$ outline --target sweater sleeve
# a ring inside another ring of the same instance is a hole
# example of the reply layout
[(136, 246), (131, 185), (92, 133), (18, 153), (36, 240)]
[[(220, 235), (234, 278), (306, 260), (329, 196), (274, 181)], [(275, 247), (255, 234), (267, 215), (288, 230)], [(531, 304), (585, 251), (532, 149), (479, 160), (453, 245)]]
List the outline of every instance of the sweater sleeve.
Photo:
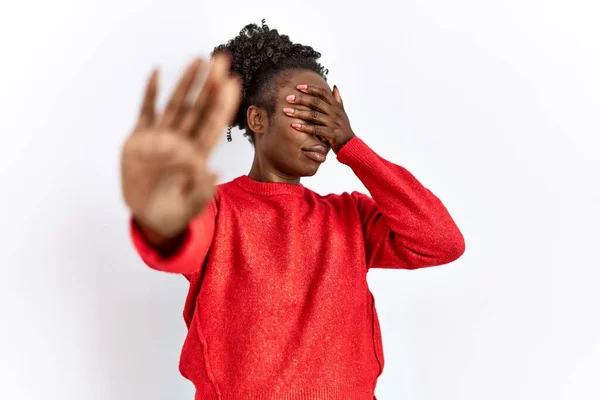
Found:
[(130, 233), (133, 244), (143, 262), (151, 268), (157, 270), (165, 272), (182, 274), (189, 279), (195, 273), (200, 271), (213, 239), (215, 228), (215, 220), (217, 213), (217, 209), (216, 200), (212, 200), (203, 212), (191, 221), (184, 239), (176, 253), (166, 258), (146, 242), (139, 229), (132, 219), (130, 221)]
[(351, 194), (357, 205), (363, 228), (368, 268), (391, 268), (414, 269), (446, 264), (458, 259), (464, 252), (465, 244), (463, 236), (445, 207), (439, 199), (419, 182), (409, 171), (384, 159), (378, 155), (359, 138), (355, 137), (341, 148), (337, 157), (340, 162), (350, 167), (368, 190), (372, 197), (356, 192)]

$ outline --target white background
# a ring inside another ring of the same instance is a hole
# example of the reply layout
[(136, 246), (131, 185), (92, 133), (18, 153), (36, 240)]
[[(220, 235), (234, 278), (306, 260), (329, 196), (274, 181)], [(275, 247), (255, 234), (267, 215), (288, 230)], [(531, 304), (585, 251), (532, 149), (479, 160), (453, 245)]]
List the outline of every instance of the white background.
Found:
[[(367, 279), (375, 295), (382, 324), (386, 366), (375, 393), (382, 400), (502, 400), (509, 399), (580, 400), (600, 398), (599, 246), (600, 4), (594, 0), (439, 0), (371, 1), (354, 5), (325, 1), (219, 1), (179, 0), (25, 1), (3, 1), (0, 13), (0, 67), (1, 163), (0, 394), (0, 399), (115, 400), (193, 399), (193, 390), (176, 369), (186, 329), (181, 316), (187, 285), (184, 278), (151, 271), (139, 261), (127, 237), (127, 212), (120, 197), (118, 159), (121, 145), (133, 123), (146, 77), (153, 65), (162, 67), (162, 102), (184, 65), (195, 55), (207, 55), (213, 47), (236, 35), (245, 24), (265, 18), (271, 26), (322, 52), (332, 83), (338, 84), (355, 131), (381, 155), (409, 169), (445, 203), (466, 237), (467, 249), (463, 257), (449, 266), (418, 271), (373, 270)], [(231, 144), (223, 140), (212, 162), (225, 181), (249, 171), (253, 149), (237, 131)], [(321, 193), (363, 189), (350, 170), (331, 158), (317, 176), (304, 184)]]

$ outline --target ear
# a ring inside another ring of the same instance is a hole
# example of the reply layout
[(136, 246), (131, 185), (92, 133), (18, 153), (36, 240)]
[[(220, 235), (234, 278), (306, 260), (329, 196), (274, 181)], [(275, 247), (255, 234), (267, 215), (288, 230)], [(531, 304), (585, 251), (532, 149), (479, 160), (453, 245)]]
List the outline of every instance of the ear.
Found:
[(268, 132), (268, 120), (267, 115), (265, 110), (256, 106), (252, 105), (247, 108), (247, 116), (248, 128), (253, 132), (258, 135), (262, 135)]

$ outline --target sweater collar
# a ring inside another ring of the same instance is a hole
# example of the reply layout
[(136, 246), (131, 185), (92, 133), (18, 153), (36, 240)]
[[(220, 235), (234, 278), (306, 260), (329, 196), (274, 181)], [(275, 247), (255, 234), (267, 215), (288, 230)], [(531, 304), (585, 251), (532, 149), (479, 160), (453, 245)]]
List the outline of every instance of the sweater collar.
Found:
[(301, 195), (305, 189), (303, 185), (301, 184), (296, 185), (287, 183), (282, 183), (262, 182), (254, 180), (246, 175), (243, 175), (233, 180), (242, 190), (261, 195), (269, 195), (290, 194)]

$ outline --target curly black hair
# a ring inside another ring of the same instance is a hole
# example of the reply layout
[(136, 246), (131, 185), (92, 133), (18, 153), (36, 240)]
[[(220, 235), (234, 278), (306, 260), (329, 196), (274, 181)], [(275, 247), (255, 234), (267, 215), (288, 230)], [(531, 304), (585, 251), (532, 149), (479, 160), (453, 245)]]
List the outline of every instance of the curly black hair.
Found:
[(288, 36), (280, 34), (276, 29), (269, 28), (263, 18), (261, 27), (256, 24), (248, 24), (240, 32), (238, 36), (221, 45), (214, 48), (213, 54), (223, 51), (228, 52), (232, 58), (231, 73), (239, 76), (242, 81), (242, 97), (240, 106), (232, 125), (240, 128), (253, 146), (254, 144), (254, 135), (248, 127), (246, 115), (248, 107), (252, 105), (264, 108), (268, 111), (269, 116), (273, 115), (275, 107), (275, 97), (278, 87), (287, 76), (282, 72), (297, 69), (310, 70), (316, 72), (326, 80), (328, 71), (317, 61), (322, 55), (311, 47), (292, 42)]

